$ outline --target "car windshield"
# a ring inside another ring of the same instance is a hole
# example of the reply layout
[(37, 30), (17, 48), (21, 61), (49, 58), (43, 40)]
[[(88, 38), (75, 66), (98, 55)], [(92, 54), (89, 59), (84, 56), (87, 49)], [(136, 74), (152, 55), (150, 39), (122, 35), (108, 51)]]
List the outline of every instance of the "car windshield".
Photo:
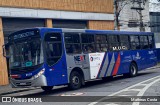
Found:
[(14, 43), (11, 44), (9, 48), (10, 53), (9, 68), (12, 69), (26, 67), (30, 67), (38, 65), (43, 63), (44, 62), (42, 44), (40, 38), (32, 38), (32, 39)]

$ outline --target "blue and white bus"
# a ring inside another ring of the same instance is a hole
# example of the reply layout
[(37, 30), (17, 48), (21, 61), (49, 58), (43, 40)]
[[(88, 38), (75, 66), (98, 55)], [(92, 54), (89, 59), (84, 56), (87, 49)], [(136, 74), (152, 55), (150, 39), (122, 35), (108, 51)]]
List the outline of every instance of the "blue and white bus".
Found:
[(9, 59), (10, 81), (13, 87), (40, 87), (46, 91), (52, 90), (53, 86), (68, 85), (72, 89), (77, 89), (81, 87), (87, 81), (94, 79), (102, 78), (124, 74), (126, 74), (132, 77), (137, 75), (138, 71), (151, 67), (156, 65), (157, 61), (155, 52), (154, 37), (153, 33), (149, 32), (130, 32), (93, 30), (66, 29), (44, 28), (36, 28), (32, 29), (26, 29), (16, 32), (12, 34), (8, 37), (9, 55)]

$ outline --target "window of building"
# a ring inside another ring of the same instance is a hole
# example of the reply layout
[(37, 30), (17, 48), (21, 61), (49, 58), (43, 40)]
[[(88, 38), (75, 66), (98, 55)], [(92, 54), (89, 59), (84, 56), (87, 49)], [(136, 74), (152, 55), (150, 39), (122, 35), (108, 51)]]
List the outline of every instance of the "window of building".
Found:
[(130, 40), (131, 48), (132, 50), (139, 49), (140, 49), (139, 36), (130, 36)]
[(91, 53), (95, 52), (95, 48), (94, 35), (92, 34), (81, 34), (82, 45), (82, 49), (84, 53)]
[(83, 52), (81, 50), (80, 37), (78, 33), (65, 33), (65, 37), (63, 38), (65, 38), (65, 42), (66, 52), (69, 54), (74, 54), (72, 53), (76, 54), (79, 54)]

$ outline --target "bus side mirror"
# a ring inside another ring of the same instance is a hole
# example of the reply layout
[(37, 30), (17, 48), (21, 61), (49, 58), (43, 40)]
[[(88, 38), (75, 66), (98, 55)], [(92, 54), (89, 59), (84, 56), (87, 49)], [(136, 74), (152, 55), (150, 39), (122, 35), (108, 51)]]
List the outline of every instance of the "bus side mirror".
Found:
[[(7, 58), (10, 58), (9, 53), (6, 52), (6, 48), (7, 44), (2, 46), (3, 52), (3, 56)], [(8, 54), (8, 55), (7, 56), (7, 54)]]

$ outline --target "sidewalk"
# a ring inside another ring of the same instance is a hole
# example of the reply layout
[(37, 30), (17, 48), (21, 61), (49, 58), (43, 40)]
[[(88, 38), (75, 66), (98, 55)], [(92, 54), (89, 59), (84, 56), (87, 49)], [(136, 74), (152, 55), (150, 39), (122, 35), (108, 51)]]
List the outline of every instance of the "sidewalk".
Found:
[(38, 88), (31, 87), (33, 88), (12, 88), (11, 85), (7, 85), (5, 86), (0, 86), (0, 95), (5, 95), (13, 93), (16, 93), (26, 91), (37, 89)]

